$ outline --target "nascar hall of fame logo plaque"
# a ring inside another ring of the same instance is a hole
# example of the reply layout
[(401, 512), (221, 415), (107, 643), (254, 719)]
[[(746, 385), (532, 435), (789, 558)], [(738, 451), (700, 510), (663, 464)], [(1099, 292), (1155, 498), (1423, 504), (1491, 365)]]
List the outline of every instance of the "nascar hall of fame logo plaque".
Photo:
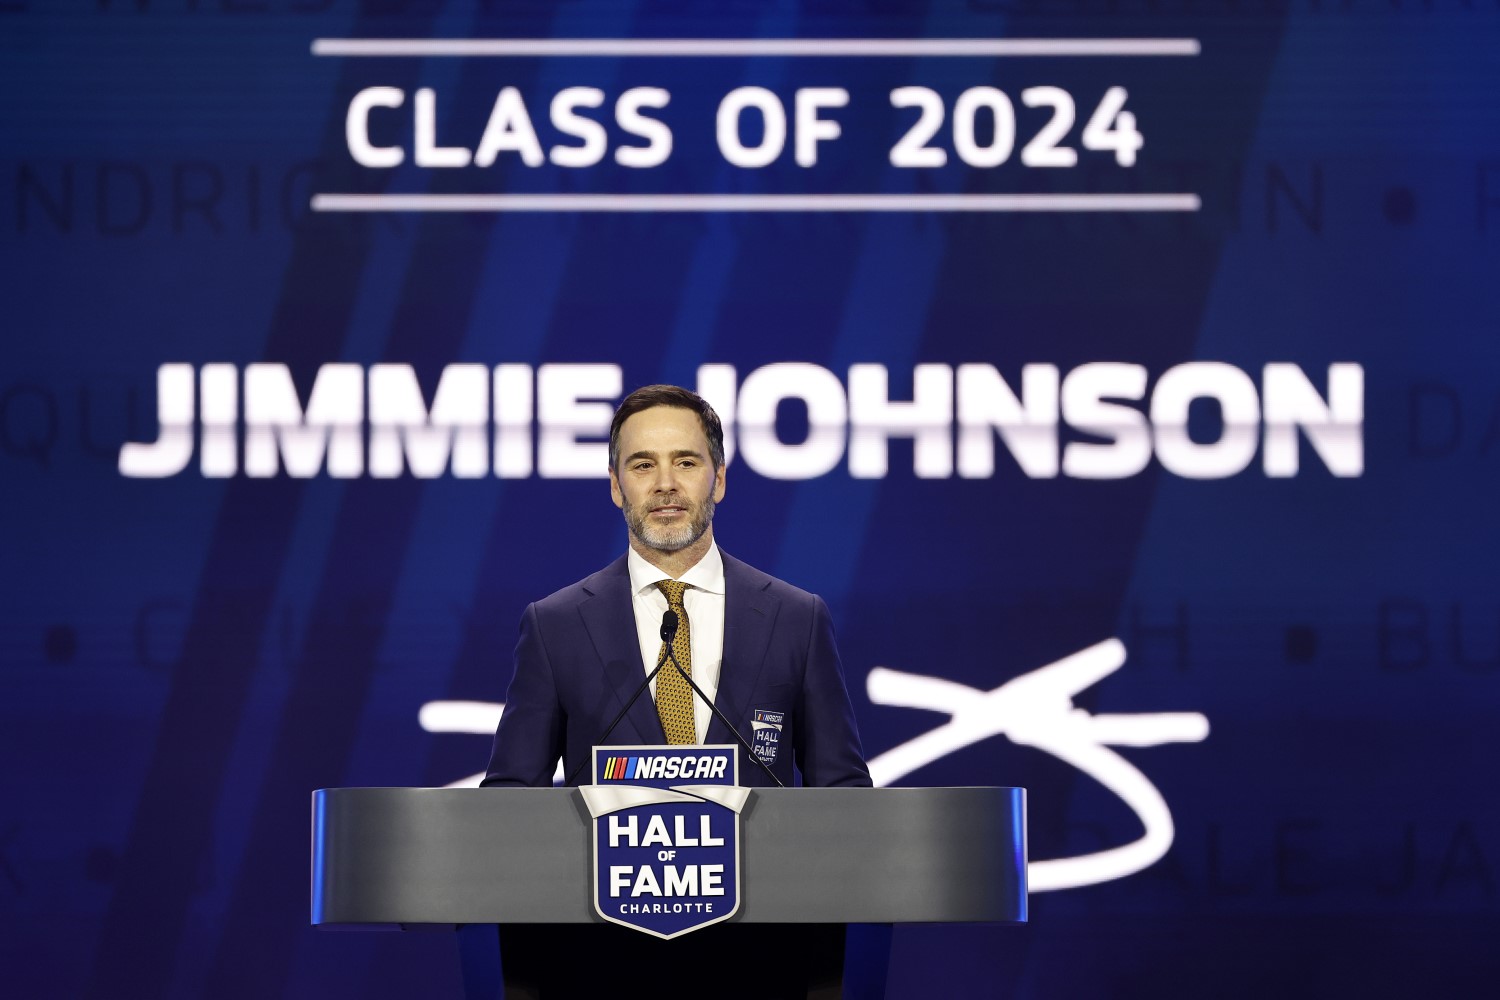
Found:
[(758, 759), (769, 766), (775, 762), (779, 748), (779, 743), (783, 727), (784, 713), (762, 709), (756, 709), (753, 714), (752, 720), (753, 734), (753, 751)]
[(594, 784), (580, 789), (593, 820), (593, 901), (601, 918), (668, 940), (732, 917), (740, 904), (740, 815), (750, 791), (738, 785), (736, 746), (614, 746), (593, 748)]

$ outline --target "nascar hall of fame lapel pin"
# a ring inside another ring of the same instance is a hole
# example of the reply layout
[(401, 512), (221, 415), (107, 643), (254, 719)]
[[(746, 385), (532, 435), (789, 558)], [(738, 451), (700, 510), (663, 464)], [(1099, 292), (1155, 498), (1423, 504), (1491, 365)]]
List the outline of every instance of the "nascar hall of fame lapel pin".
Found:
[(750, 719), (750, 725), (754, 732), (751, 741), (755, 756), (765, 765), (775, 765), (775, 752), (781, 748), (781, 722), (786, 716), (786, 712), (772, 712), (758, 707)]
[(593, 748), (594, 785), (579, 787), (593, 820), (593, 899), (596, 912), (604, 919), (668, 940), (732, 917), (740, 904), (740, 814), (751, 790), (738, 786), (736, 746), (714, 746), (614, 746)]
[(776, 761), (785, 713), (760, 709), (756, 709), (753, 714), (752, 720), (753, 734), (753, 751), (762, 764), (771, 765)]

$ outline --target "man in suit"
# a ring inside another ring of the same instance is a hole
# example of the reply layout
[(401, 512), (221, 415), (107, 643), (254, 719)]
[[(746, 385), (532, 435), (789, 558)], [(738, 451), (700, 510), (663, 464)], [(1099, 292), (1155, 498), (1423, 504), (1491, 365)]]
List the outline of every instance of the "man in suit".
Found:
[[(609, 451), (611, 496), (624, 515), (629, 534), (629, 551), (606, 568), (527, 607), (522, 619), (514, 669), (484, 785), (550, 786), (559, 755), (568, 774), (590, 781), (588, 753), (658, 661), (663, 646), (658, 630), (669, 607), (679, 613), (678, 660), (738, 732), (753, 742), (753, 752), (785, 785), (793, 785), (793, 764), (809, 786), (869, 786), (870, 782), (824, 601), (719, 551), (712, 527), (714, 508), (726, 492), (722, 425), (713, 409), (695, 393), (674, 386), (647, 386), (624, 399), (612, 422)], [(668, 663), (607, 737), (610, 744), (735, 743), (735, 737)], [(738, 775), (743, 785), (772, 785), (765, 771), (741, 749)]]

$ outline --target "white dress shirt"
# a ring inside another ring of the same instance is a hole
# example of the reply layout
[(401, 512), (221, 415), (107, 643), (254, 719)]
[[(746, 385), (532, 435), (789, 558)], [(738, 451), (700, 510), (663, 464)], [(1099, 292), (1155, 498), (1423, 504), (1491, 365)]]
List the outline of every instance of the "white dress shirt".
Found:
[[(723, 560), (715, 542), (698, 562), (678, 579), (689, 586), (683, 597), (690, 631), (691, 677), (711, 702), (715, 698), (722, 663), (725, 617), (725, 586)], [(662, 646), (660, 635), (662, 618), (668, 607), (667, 597), (656, 585), (658, 581), (672, 579), (668, 574), (650, 563), (632, 548), (626, 553), (633, 600), (633, 607), (644, 668), (648, 674), (655, 668)], [(711, 707), (694, 694), (694, 718), (697, 742), (703, 743), (712, 715)], [(655, 679), (651, 683), (651, 695), (655, 699)], [(675, 669), (669, 660), (663, 670)]]

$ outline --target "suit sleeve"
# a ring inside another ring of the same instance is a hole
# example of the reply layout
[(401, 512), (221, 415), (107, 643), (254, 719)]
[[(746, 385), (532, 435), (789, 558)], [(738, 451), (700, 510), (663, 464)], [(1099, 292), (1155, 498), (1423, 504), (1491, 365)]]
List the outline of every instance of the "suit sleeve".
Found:
[(815, 595), (806, 670), (800, 695), (796, 741), (797, 762), (806, 786), (829, 787), (841, 786), (870, 787), (872, 783), (864, 758), (853, 709), (847, 690), (835, 639), (831, 616), (823, 600)]
[(552, 667), (541, 632), (536, 606), (532, 603), (522, 616), (519, 641), (516, 648), (514, 674), (505, 698), (505, 706), (496, 732), (491, 758), (481, 787), (504, 786), (551, 787), (558, 758), (562, 755), (565, 725)]

